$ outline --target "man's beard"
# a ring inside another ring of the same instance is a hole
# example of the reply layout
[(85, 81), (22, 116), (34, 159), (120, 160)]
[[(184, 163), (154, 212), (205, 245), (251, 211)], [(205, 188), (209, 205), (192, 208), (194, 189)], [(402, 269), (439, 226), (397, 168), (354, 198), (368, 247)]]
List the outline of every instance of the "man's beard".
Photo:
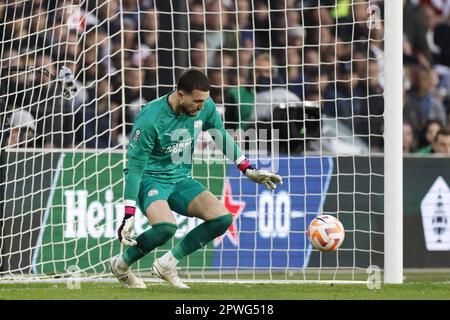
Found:
[[(190, 117), (193, 117), (197, 115), (198, 111), (199, 110), (194, 110), (190, 111), (185, 107), (183, 105), (183, 113)], [(195, 114), (191, 114), (191, 112), (193, 113)]]

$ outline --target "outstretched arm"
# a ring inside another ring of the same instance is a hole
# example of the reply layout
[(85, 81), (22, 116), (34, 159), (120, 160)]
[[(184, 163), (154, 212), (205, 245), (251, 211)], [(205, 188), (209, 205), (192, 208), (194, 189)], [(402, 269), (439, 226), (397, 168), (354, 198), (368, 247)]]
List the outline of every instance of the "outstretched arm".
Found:
[(270, 172), (266, 170), (256, 169), (252, 167), (248, 160), (245, 160), (238, 165), (239, 169), (252, 181), (256, 183), (264, 184), (268, 189), (272, 190), (276, 189), (276, 184), (283, 184), (281, 176)]
[(257, 183), (264, 184), (267, 188), (272, 190), (275, 189), (277, 184), (282, 184), (282, 178), (278, 175), (265, 170), (261, 170), (253, 168), (248, 160), (246, 159), (244, 154), (232, 137), (228, 134), (224, 128), (220, 115), (214, 107), (203, 128), (205, 130), (215, 130), (212, 132), (215, 137), (214, 142), (230, 160), (232, 160), (245, 175), (252, 181)]
[(124, 198), (125, 214), (121, 225), (118, 230), (118, 237), (122, 244), (129, 246), (133, 246), (137, 244), (135, 240), (131, 239), (131, 234), (134, 224), (134, 217), (136, 209), (136, 200), (138, 196), (140, 184), (144, 168), (153, 149), (155, 137), (155, 129), (150, 125), (144, 121), (142, 115), (136, 122), (133, 129), (130, 142), (128, 147), (126, 168), (125, 171), (125, 187)]

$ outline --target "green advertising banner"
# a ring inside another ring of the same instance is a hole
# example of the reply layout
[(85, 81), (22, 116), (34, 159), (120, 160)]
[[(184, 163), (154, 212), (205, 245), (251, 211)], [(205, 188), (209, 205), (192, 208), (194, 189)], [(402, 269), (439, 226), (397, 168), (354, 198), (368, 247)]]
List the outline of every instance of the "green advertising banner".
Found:
[[(0, 223), (0, 274), (20, 273), (59, 274), (77, 270), (100, 274), (109, 271), (106, 261), (123, 250), (115, 234), (123, 216), (123, 153), (105, 153), (82, 152), (76, 153), (44, 152), (40, 153), (22, 152), (11, 152), (3, 156), (9, 167), (3, 172), (4, 186), (2, 195), (5, 200), (2, 209)], [(363, 267), (369, 264), (383, 265), (384, 252), (383, 157), (334, 157), (333, 162), (333, 171), (323, 210), (332, 214), (337, 213), (348, 231), (341, 251), (324, 255), (312, 252), (308, 267), (324, 266)], [(450, 266), (450, 159), (442, 157), (407, 157), (404, 163), (404, 268), (441, 268)], [(227, 164), (214, 158), (213, 162), (199, 161), (194, 163), (193, 175), (218, 197), (222, 198)], [(161, 255), (201, 222), (197, 219), (190, 219), (176, 214), (178, 230), (174, 238), (168, 243), (135, 264), (140, 270), (149, 270), (154, 258)], [(203, 271), (213, 268), (213, 256), (217, 249), (213, 243), (183, 260), (180, 267), (184, 268), (189, 264), (189, 272), (196, 270)], [(136, 216), (134, 237), (149, 227), (146, 216), (139, 212)], [(231, 197), (237, 201), (242, 193), (240, 183)], [(292, 209), (299, 204), (292, 198)], [(237, 226), (244, 229), (241, 219)], [(284, 187), (291, 185), (287, 180)], [(271, 221), (261, 220), (267, 224)]]
[[(90, 153), (66, 153), (60, 155), (53, 183), (53, 191), (50, 195), (49, 205), (45, 213), (38, 241), (38, 245), (33, 255), (33, 271), (37, 273), (50, 274), (78, 270), (82, 270), (89, 273), (100, 273), (108, 270), (106, 262), (112, 256), (121, 252), (121, 244), (117, 239), (116, 232), (123, 217), (123, 154), (105, 153), (98, 154)], [(194, 163), (193, 175), (217, 196), (221, 195), (223, 186), (225, 167), (224, 163), (207, 164), (203, 161)], [(155, 256), (160, 255), (169, 249), (187, 233), (202, 221), (195, 219), (189, 219), (183, 216), (175, 214), (179, 228), (174, 238), (169, 243), (153, 252), (138, 262), (137, 268), (149, 269)], [(180, 268), (188, 264), (191, 268), (206, 268), (211, 264), (212, 244), (192, 255), (181, 263)], [(134, 237), (150, 227), (144, 214), (138, 212), (136, 216)]]

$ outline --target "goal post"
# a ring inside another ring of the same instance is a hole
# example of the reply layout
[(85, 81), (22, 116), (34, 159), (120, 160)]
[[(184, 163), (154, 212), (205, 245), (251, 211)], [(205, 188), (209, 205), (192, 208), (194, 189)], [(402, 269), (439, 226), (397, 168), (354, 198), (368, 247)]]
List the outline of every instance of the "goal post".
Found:
[(384, 36), (385, 42), (385, 114), (384, 118), (385, 124), (384, 140), (385, 140), (384, 156), (385, 178), (385, 219), (384, 223), (385, 253), (384, 283), (403, 283), (403, 166), (402, 139), (403, 133), (402, 129), (403, 121), (403, 49), (402, 45), (403, 41), (403, 1), (385, 1), (385, 32)]
[[(76, 274), (91, 279), (112, 279), (107, 264), (108, 259), (124, 250), (115, 236), (123, 216), (124, 163), (133, 123), (142, 106), (174, 89), (177, 77), (187, 66), (203, 70), (211, 80), (211, 95), (227, 130), (239, 144), (252, 164), (260, 168), (275, 171), (283, 177), (284, 183), (273, 192), (251, 182), (224, 156), (213, 142), (214, 132), (201, 133), (194, 151), (192, 176), (197, 179), (220, 200), (233, 216), (233, 222), (228, 231), (179, 263), (181, 277), (189, 281), (365, 283), (373, 266), (383, 269), (386, 283), (402, 283), (402, 185), (401, 110), (402, 100), (402, 38), (401, 1), (356, 0), (352, 1), (237, 0), (129, 1), (35, 1), (0, 2), (0, 118), (1, 124), (0, 281), (32, 279), (51, 281)], [(311, 247), (306, 234), (309, 223), (319, 214), (333, 215), (342, 222), (346, 232), (342, 246), (336, 252), (321, 252)], [(174, 213), (179, 228), (172, 240), (132, 265), (137, 274), (149, 280), (152, 261), (168, 250), (202, 221)], [(150, 227), (145, 215), (138, 211), (133, 238)]]

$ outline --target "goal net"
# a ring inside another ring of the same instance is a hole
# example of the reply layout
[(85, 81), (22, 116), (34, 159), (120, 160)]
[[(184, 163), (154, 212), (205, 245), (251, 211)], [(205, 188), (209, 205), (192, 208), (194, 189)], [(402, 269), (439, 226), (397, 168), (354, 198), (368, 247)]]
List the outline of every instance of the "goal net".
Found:
[[(212, 83), (211, 96), (223, 118), (226, 128), (257, 167), (277, 171), (285, 182), (273, 192), (251, 182), (217, 151), (210, 134), (203, 132), (195, 149), (192, 174), (221, 200), (234, 217), (228, 232), (180, 262), (180, 277), (190, 280), (219, 280), (366, 281), (367, 268), (374, 265), (383, 268), (384, 245), (383, 102), (384, 81), (383, 60), (383, 1), (235, 0), (189, 0), (179, 1), (123, 0), (103, 1), (64, 0), (0, 1), (1, 130), (0, 275), (3, 280), (22, 278), (50, 279), (74, 275), (110, 278), (107, 260), (123, 250), (115, 235), (123, 216), (124, 166), (127, 146), (135, 116), (146, 103), (173, 90), (177, 78), (185, 68), (194, 67), (206, 72)], [(338, 251), (322, 253), (311, 247), (305, 232), (313, 217), (327, 213), (338, 218), (346, 230), (344, 242)], [(179, 229), (173, 239), (133, 265), (137, 275), (148, 276), (153, 259), (168, 250), (202, 221), (175, 214)], [(150, 227), (144, 214), (137, 212), (134, 237)]]

